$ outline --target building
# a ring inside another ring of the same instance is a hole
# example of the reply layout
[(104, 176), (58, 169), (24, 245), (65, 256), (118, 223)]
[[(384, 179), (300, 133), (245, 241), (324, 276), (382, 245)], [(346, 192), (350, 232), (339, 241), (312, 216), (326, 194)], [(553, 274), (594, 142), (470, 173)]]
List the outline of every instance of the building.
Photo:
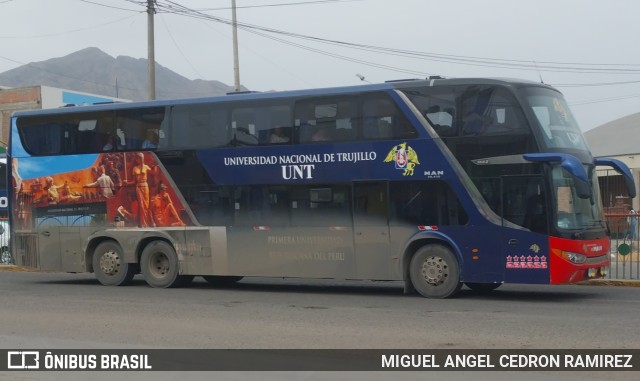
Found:
[[(584, 135), (594, 156), (615, 158), (625, 163), (632, 171), (637, 189), (640, 182), (640, 112), (610, 122), (588, 131)], [(605, 207), (612, 208), (623, 204), (625, 209), (632, 208), (636, 210), (640, 209), (640, 197), (631, 200), (627, 194), (622, 177), (611, 169), (603, 169), (598, 171), (603, 200)]]
[(7, 145), (9, 132), (10, 118), (13, 112), (23, 110), (54, 108), (61, 107), (67, 105), (76, 105), (91, 104), (109, 102), (126, 102), (127, 100), (63, 89), (45, 86), (37, 86), (21, 88), (0, 87), (0, 152), (4, 152)]

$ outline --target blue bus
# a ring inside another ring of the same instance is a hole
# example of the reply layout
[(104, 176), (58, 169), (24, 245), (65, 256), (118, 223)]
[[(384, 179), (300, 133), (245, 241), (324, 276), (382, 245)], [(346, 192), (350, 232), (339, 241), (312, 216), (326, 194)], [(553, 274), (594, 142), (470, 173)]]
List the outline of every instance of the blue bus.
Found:
[(495, 79), (450, 79), (433, 78), (349, 87), (262, 93), (232, 94), (221, 97), (102, 105), (19, 112), (12, 117), (9, 152), (12, 182), (9, 196), (16, 263), (53, 271), (92, 272), (103, 285), (126, 285), (138, 273), (153, 287), (183, 286), (199, 275), (213, 284), (231, 283), (246, 277), (294, 277), (404, 281), (405, 290), (433, 298), (452, 297), (464, 284), (475, 290), (492, 290), (504, 283), (564, 284), (606, 276), (609, 265), (609, 243), (595, 167), (611, 166), (625, 176), (630, 196), (636, 196), (630, 170), (618, 160), (593, 158), (561, 93), (549, 86), (533, 82)]

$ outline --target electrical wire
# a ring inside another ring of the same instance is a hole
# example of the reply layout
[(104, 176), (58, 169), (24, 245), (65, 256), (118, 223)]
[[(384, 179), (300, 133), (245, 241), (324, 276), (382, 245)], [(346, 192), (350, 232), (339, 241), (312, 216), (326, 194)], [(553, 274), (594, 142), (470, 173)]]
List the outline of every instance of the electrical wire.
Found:
[[(399, 49), (320, 38), (241, 22), (235, 24), (243, 30), (258, 30), (272, 34), (277, 34), (289, 37), (303, 39), (316, 42), (396, 56), (465, 65), (524, 70), (534, 71), (543, 70), (547, 72), (558, 72), (612, 74), (640, 74), (640, 68), (640, 64), (592, 63), (559, 62), (555, 61), (540, 61), (536, 62), (530, 61), (481, 57), (443, 54)], [(173, 1), (157, 2), (159, 11), (214, 21), (228, 25), (233, 25), (231, 20), (206, 14), (196, 10), (185, 7)]]

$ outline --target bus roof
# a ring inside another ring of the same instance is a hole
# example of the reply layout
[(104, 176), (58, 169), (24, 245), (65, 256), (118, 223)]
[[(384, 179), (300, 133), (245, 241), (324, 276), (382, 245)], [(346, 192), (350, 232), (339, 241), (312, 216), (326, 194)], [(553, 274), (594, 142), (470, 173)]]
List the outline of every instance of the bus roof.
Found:
[(178, 105), (218, 102), (223, 103), (241, 100), (246, 101), (284, 98), (293, 97), (306, 97), (355, 93), (365, 91), (377, 91), (415, 87), (416, 85), (425, 86), (485, 85), (496, 85), (516, 87), (533, 86), (553, 88), (545, 84), (526, 80), (502, 78), (442, 78), (438, 77), (429, 79), (414, 79), (390, 81), (383, 83), (341, 87), (280, 91), (231, 93), (227, 95), (209, 97), (174, 99), (147, 101), (72, 106), (53, 109), (25, 110), (15, 112), (12, 116), (17, 117), (36, 115), (48, 115), (116, 110), (123, 110), (147, 107), (164, 107)]

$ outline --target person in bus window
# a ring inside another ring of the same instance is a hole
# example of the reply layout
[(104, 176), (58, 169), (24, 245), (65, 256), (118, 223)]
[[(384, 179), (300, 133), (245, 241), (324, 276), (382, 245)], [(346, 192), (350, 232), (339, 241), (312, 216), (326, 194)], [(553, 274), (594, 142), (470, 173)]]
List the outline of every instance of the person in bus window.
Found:
[(279, 143), (285, 143), (289, 142), (289, 137), (285, 135), (284, 127), (280, 126), (276, 126), (273, 130), (270, 136), (270, 143), (278, 144)]
[(311, 139), (313, 142), (317, 142), (330, 141), (329, 131), (327, 126), (321, 125), (322, 126), (318, 126), (315, 132), (312, 136)]
[(112, 151), (115, 147), (115, 139), (114, 135), (110, 132), (107, 132), (104, 136), (104, 143), (102, 149), (102, 151)]
[(146, 138), (143, 142), (141, 148), (144, 149), (156, 149), (158, 145), (159, 139), (158, 131), (154, 129), (148, 129), (146, 132)]

